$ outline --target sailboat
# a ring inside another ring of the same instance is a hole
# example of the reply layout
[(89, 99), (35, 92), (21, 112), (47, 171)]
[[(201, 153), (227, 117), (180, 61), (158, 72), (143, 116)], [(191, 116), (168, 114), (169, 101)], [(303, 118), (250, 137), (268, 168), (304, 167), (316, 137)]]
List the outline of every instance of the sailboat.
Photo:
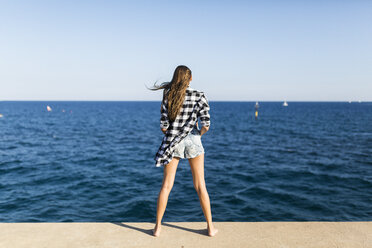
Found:
[(47, 106), (47, 110), (48, 112), (52, 111), (52, 108), (49, 106)]
[(288, 106), (288, 103), (286, 101), (284, 101), (283, 106), (286, 106), (284, 107)]

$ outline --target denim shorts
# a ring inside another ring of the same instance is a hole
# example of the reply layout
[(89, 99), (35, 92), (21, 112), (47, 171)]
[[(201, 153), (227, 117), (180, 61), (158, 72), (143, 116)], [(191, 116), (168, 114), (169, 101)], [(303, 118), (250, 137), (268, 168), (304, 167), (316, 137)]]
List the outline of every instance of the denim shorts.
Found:
[(174, 157), (185, 158), (189, 159), (190, 158), (194, 158), (198, 156), (203, 153), (204, 153), (204, 149), (201, 141), (201, 137), (200, 132), (198, 129), (194, 128), (187, 136), (176, 145), (174, 151), (173, 155)]

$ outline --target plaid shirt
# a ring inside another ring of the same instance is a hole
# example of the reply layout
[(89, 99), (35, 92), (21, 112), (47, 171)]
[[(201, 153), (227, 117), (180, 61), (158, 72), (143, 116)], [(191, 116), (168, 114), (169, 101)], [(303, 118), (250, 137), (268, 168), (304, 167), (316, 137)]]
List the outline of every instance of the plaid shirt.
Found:
[(155, 166), (158, 167), (164, 166), (172, 160), (175, 146), (190, 133), (195, 126), (199, 117), (202, 126), (210, 126), (210, 117), (209, 112), (210, 108), (206, 97), (203, 92), (187, 87), (186, 93), (183, 105), (176, 119), (171, 123), (168, 117), (167, 110), (168, 103), (164, 96), (161, 105), (161, 109), (160, 128), (167, 129), (157, 153), (154, 159), (156, 160)]

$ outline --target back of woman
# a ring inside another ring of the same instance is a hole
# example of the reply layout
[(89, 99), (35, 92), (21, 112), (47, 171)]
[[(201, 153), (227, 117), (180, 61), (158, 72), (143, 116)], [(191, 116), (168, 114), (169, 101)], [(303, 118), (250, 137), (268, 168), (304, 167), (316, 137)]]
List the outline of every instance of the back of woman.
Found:
[[(209, 129), (210, 124), (209, 105), (204, 92), (191, 88), (189, 85), (192, 80), (191, 70), (184, 65), (180, 65), (175, 69), (171, 82), (166, 82), (159, 86), (154, 85), (153, 90), (163, 89), (163, 97), (160, 110), (160, 125), (161, 131), (165, 134), (163, 138), (160, 146), (155, 156), (155, 167), (164, 167), (163, 183), (158, 197), (157, 208), (156, 226), (153, 231), (154, 236), (159, 236), (161, 229), (161, 221), (165, 211), (169, 195), (174, 183), (175, 176), (178, 164), (180, 159), (188, 158), (193, 178), (194, 187), (199, 197), (202, 209), (207, 222), (208, 235), (213, 236), (219, 231), (213, 226), (209, 195), (206, 188), (204, 176), (204, 149), (202, 145), (201, 138)], [(198, 129), (198, 118), (202, 127)]]
[(186, 89), (184, 99), (180, 108), (177, 114), (172, 121), (168, 113), (169, 109), (169, 101), (167, 97), (168, 92), (164, 91), (163, 100), (161, 106), (160, 128), (166, 131), (161, 144), (155, 157), (157, 167), (163, 166), (167, 164), (171, 161), (174, 150), (177, 144), (187, 137), (188, 133), (196, 131), (200, 133), (197, 123), (199, 117), (202, 127), (210, 127), (210, 118), (209, 111), (210, 109), (207, 98), (203, 92), (193, 89), (189, 85)]

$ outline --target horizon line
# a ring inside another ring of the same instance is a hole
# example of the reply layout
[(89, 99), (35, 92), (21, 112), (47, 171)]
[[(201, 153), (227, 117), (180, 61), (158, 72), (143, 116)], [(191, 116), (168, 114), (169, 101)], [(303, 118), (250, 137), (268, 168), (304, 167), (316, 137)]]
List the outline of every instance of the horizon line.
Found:
[[(349, 102), (353, 103), (368, 102), (372, 102), (372, 100), (208, 100), (208, 102), (285, 102), (283, 101), (290, 102)], [(161, 100), (0, 100), (0, 102), (161, 102)]]

